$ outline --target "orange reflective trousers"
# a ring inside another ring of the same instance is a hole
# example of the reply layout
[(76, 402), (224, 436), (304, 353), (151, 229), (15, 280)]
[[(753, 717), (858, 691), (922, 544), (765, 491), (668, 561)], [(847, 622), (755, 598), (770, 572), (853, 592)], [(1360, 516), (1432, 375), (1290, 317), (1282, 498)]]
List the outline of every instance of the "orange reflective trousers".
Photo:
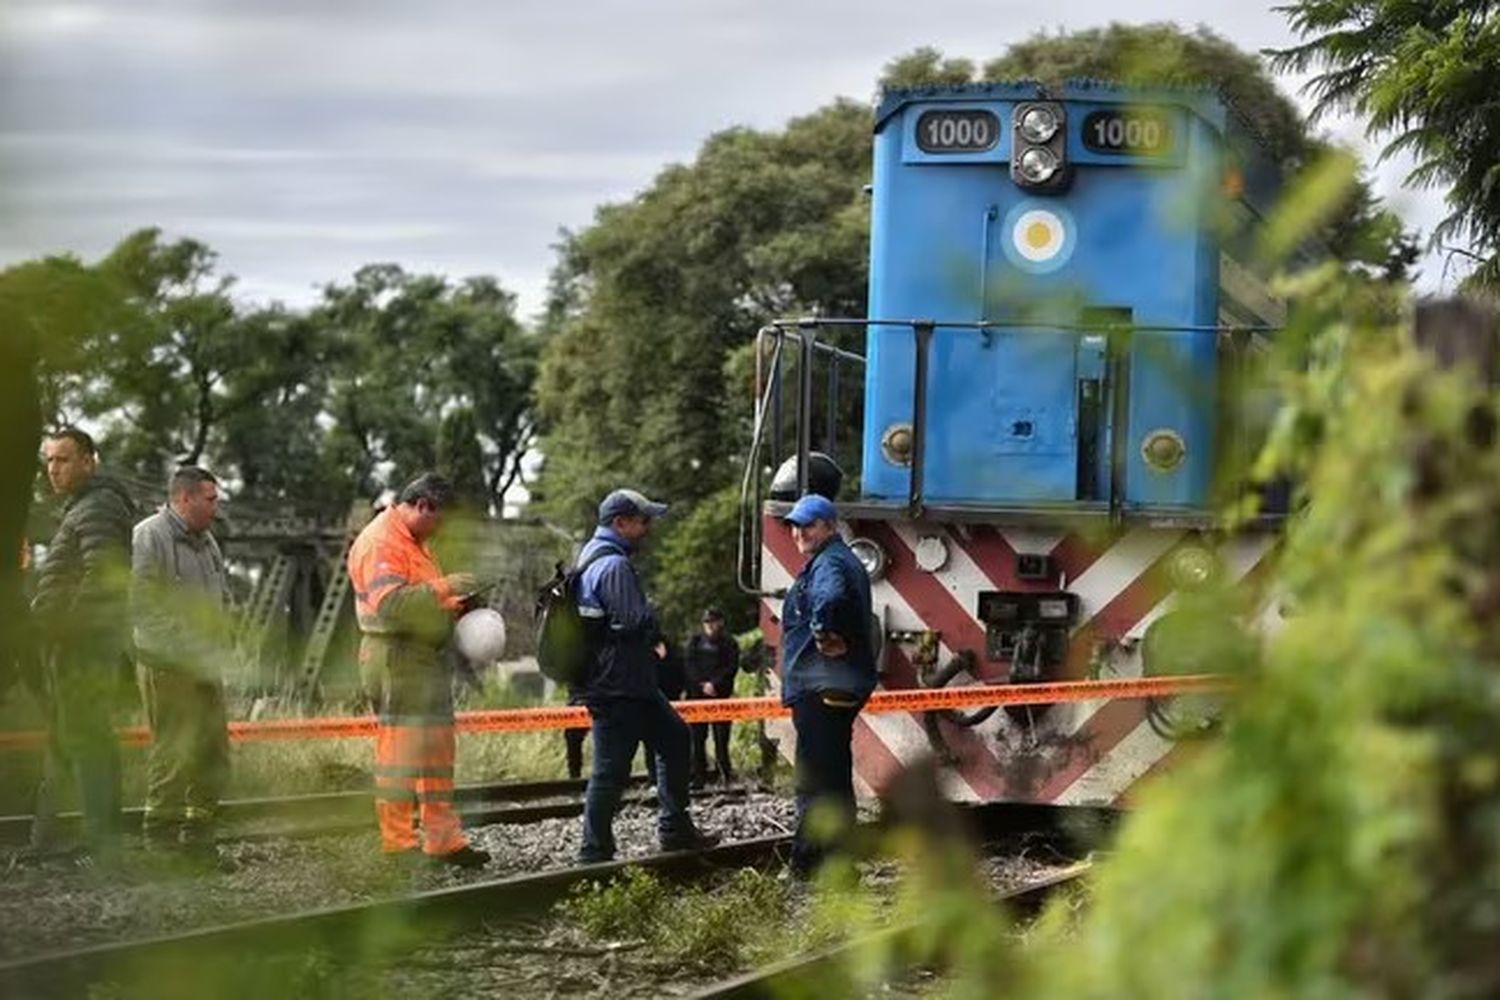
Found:
[(420, 848), (428, 855), (445, 855), (467, 845), (454, 804), (455, 731), (449, 677), (438, 651), (406, 640), (368, 634), (362, 637), (360, 651), (361, 672), (378, 713), (375, 773), (376, 811), (385, 852), (397, 852)]

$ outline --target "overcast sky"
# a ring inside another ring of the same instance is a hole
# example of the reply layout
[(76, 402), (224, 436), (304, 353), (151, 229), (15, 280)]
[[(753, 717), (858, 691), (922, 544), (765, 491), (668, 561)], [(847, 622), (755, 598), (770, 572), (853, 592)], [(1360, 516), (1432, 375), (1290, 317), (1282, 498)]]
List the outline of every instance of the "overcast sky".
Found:
[[(558, 228), (586, 226), (596, 205), (636, 194), (667, 163), (689, 159), (708, 133), (737, 123), (770, 128), (841, 95), (868, 99), (883, 63), (922, 44), (981, 62), (1040, 29), (1088, 27), (1115, 19), (1206, 24), (1247, 49), (1290, 42), (1283, 18), (1254, 3), (1189, 0), (1048, 0), (1044, 2), (844, 0), (505, 0), (462, 3), (443, 0), (102, 0), (98, 4), (0, 0), (0, 264), (63, 249), (95, 257), (132, 229), (150, 224), (201, 239), (218, 250), (246, 300), (307, 303), (320, 285), (374, 260), (451, 274), (491, 273), (519, 295), (523, 317), (540, 308)], [(1440, 198), (1399, 192), (1400, 168), (1385, 168), (1376, 186), (1412, 224), (1428, 229), (1441, 214)], [(1424, 285), (1436, 287), (1441, 262), (1429, 261)], [(1344, 138), (1358, 138), (1356, 122), (1335, 126)]]

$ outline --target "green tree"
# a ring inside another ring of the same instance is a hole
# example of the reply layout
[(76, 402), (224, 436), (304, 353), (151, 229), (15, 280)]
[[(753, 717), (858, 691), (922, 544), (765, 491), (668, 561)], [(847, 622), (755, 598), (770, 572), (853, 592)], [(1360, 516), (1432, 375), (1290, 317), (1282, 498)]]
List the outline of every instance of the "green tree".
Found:
[(879, 85), (883, 88), (907, 88), (923, 86), (961, 85), (973, 82), (976, 75), (976, 66), (971, 60), (960, 58), (947, 58), (936, 48), (925, 46), (888, 62), (882, 71)]
[(153, 484), (162, 482), (173, 464), (202, 462), (220, 422), (232, 408), (225, 398), (225, 378), (244, 360), (251, 349), (237, 334), (234, 307), (227, 293), (233, 279), (215, 275), (216, 257), (208, 247), (192, 239), (164, 242), (158, 229), (142, 229), (123, 239), (96, 267), (127, 290), (126, 309), (113, 326), (90, 339), (56, 388), (54, 420), (90, 419), (105, 423), (102, 445), (111, 464), (120, 472)]
[(102, 426), (101, 443), (108, 463), (146, 493), (159, 490), (169, 470), (179, 464), (205, 464), (268, 500), (328, 499), (330, 477), (317, 458), (322, 434), (317, 425), (321, 353), (309, 339), (313, 332), (282, 309), (242, 313), (228, 295), (234, 278), (217, 273), (217, 257), (209, 247), (192, 239), (165, 241), (158, 229), (143, 229), (128, 236), (90, 270), (123, 291), (123, 301), (109, 319), (43, 372), (48, 423), (91, 422)]
[(672, 635), (681, 637), (695, 627), (703, 610), (710, 605), (721, 608), (731, 615), (727, 625), (732, 633), (755, 627), (755, 607), (737, 588), (734, 573), (736, 553), (732, 547), (738, 525), (739, 505), (739, 485), (733, 484), (720, 490), (697, 505), (666, 536), (656, 552), (655, 585), (651, 596), (663, 609), (666, 626)]
[(264, 509), (294, 509), (311, 516), (339, 517), (355, 497), (354, 483), (329, 457), (329, 426), (326, 407), (332, 370), (332, 345), (326, 331), (303, 314), (275, 305), (246, 312), (237, 317), (234, 325), (245, 343), (255, 347), (226, 378), (226, 407), (215, 461), (237, 478), (236, 509), (243, 509), (247, 500)]
[(460, 407), (443, 419), (439, 429), (437, 445), (437, 469), (452, 481), (462, 502), (471, 507), (482, 508), (488, 504), (489, 492), (483, 466), (483, 457), (473, 411), (470, 407)]
[(723, 377), (727, 352), (748, 342), (767, 319), (804, 311), (856, 316), (863, 311), (867, 221), (861, 189), (868, 177), (870, 148), (868, 108), (842, 100), (773, 133), (735, 128), (709, 137), (692, 165), (669, 167), (638, 199), (599, 209), (593, 227), (566, 236), (554, 281), (554, 299), (538, 394), (546, 459), (535, 494), (542, 509), (563, 523), (585, 526), (600, 495), (623, 482), (660, 493), (687, 508), (737, 477), (744, 442), (724, 415), (730, 392)]
[(70, 257), (54, 257), (22, 264), (0, 271), (0, 427), (0, 531), (0, 624), (0, 697), (4, 694), (15, 667), (26, 655), (23, 627), (27, 617), (21, 598), (19, 556), (38, 469), (37, 456), (46, 413), (43, 389), (56, 384), (58, 373), (76, 366), (87, 345), (119, 320), (123, 290), (97, 271)]
[(533, 440), (532, 388), (537, 366), (537, 342), (514, 317), (514, 297), (490, 278), (476, 277), (454, 283), (435, 275), (411, 275), (392, 263), (362, 267), (348, 285), (327, 285), (321, 302), (307, 317), (330, 338), (329, 412), (333, 421), (328, 458), (335, 466), (352, 471), (360, 495), (373, 495), (399, 478), (439, 464), (439, 439), (444, 413), (469, 412), (469, 442), (447, 441), (450, 454), (477, 447), (481, 460), (475, 487), (482, 505), (501, 511), (504, 495), (522, 476), (522, 461)]
[(1494, 3), (1471, 0), (1298, 0), (1275, 9), (1286, 14), (1303, 43), (1271, 54), (1276, 68), (1299, 73), (1320, 69), (1307, 87), (1316, 100), (1314, 117), (1334, 111), (1355, 111), (1367, 117), (1371, 136), (1391, 136), (1383, 155), (1408, 152), (1417, 160), (1408, 182), (1421, 187), (1446, 186), (1449, 214), (1431, 235), (1435, 244), (1466, 240), (1478, 265), (1472, 280), (1488, 287), (1500, 286), (1500, 107), (1494, 98), (1500, 74), (1500, 20)]

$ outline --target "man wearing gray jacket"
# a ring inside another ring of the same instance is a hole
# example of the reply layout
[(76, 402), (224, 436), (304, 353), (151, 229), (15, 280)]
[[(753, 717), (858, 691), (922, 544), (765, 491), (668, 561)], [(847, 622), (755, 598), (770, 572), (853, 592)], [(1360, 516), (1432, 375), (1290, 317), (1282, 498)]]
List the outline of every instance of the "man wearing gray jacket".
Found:
[(218, 510), (217, 479), (205, 469), (190, 466), (179, 469), (171, 478), (168, 505), (134, 527), (131, 602), (138, 661), (137, 675), (153, 738), (148, 764), (143, 832), (148, 846), (183, 846), (192, 854), (213, 854), (213, 824), (228, 773), (228, 743), (221, 666), (231, 649), (230, 599), (223, 555), (209, 529)]

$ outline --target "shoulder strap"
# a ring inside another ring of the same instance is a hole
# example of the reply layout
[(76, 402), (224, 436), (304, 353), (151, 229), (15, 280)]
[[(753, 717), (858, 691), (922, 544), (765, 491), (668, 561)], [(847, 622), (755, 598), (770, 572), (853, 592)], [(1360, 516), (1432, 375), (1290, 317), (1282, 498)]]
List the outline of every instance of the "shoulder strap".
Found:
[(597, 548), (574, 566), (573, 573), (580, 576), (587, 567), (607, 555), (618, 555), (625, 557), (626, 555), (620, 548), (612, 543), (606, 543)]

